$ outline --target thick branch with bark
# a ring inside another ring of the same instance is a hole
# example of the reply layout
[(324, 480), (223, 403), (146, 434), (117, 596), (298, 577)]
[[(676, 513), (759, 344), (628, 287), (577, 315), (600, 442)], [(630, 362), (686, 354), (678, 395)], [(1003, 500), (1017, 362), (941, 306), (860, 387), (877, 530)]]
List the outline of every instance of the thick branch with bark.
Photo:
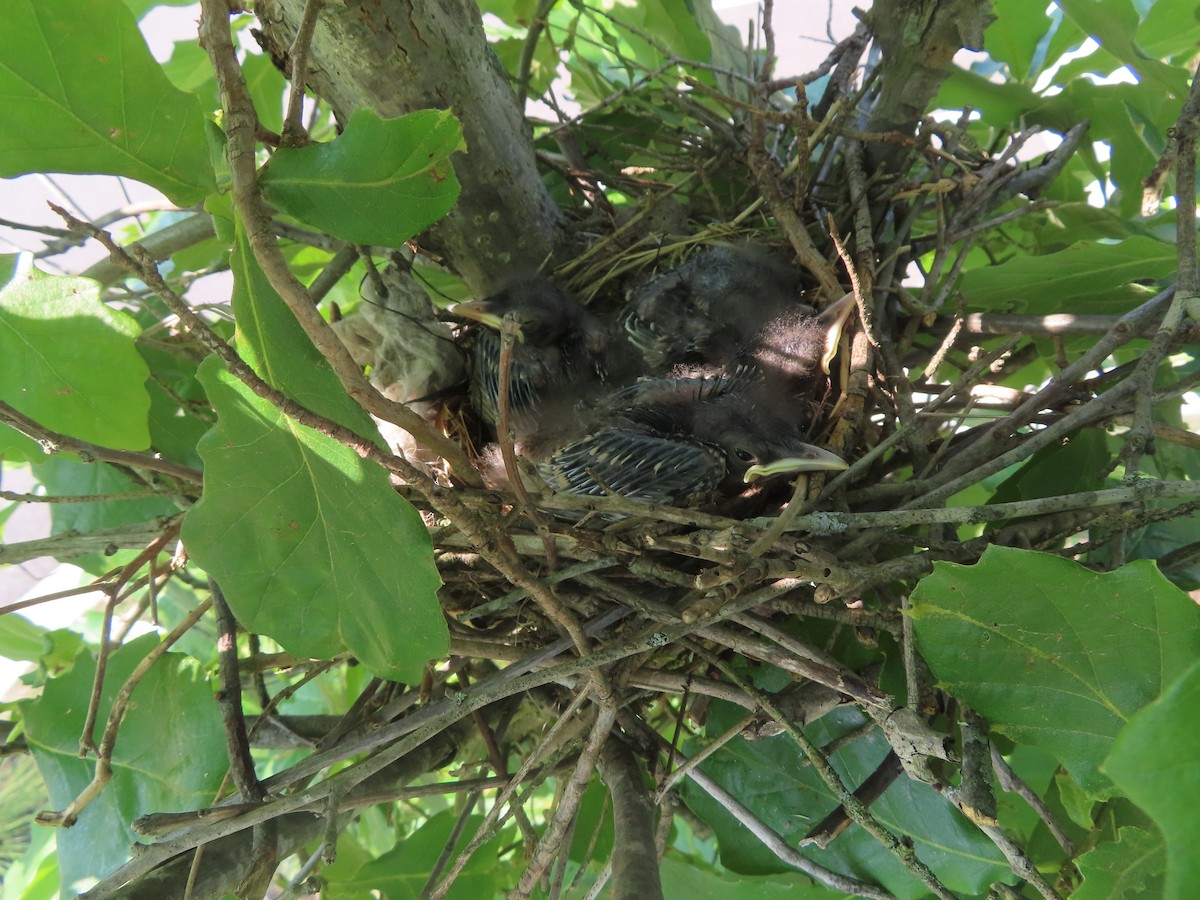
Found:
[[(468, 152), (451, 158), (463, 189), (455, 209), (428, 232), (428, 247), (446, 259), (476, 293), (484, 294), (513, 276), (535, 272), (558, 246), (561, 216), (544, 187), (536, 168), (531, 135), (508, 79), (485, 38), (478, 6), (470, 0), (419, 0), (405, 4), (394, 0), (352, 0), (325, 5), (320, 12), (307, 58), (308, 87), (331, 107), (343, 123), (356, 108), (371, 108), (387, 118), (424, 108), (451, 109), (461, 122)], [(278, 64), (286, 68), (306, 0), (265, 0), (254, 7), (262, 27), (259, 39)]]

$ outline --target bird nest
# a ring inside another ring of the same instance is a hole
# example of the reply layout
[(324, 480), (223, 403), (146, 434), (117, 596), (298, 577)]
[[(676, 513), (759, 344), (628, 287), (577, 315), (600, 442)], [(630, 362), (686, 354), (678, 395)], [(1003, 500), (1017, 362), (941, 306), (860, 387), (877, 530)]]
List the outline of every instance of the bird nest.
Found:
[[(549, 270), (552, 280), (609, 320), (620, 315), (632, 290), (715, 244), (755, 243), (791, 260), (808, 302), (822, 309), (848, 293), (855, 303), (809, 429), (810, 437), (848, 462), (846, 470), (805, 475), (753, 517), (652, 503), (616, 494), (589, 497), (520, 485), (476, 487), (446, 468), (438, 501), (408, 486), (399, 488), (429, 516), (455, 660), (497, 661), (512, 679), (531, 678), (562, 726), (589, 696), (598, 702), (589, 737), (549, 735), (528, 758), (529, 765), (581, 747), (572, 778), (585, 781), (617, 721), (626, 740), (687, 770), (692, 764), (658, 736), (674, 721), (700, 722), (714, 698), (746, 711), (722, 739), (791, 733), (815, 765), (826, 759), (797, 730), (840, 706), (856, 706), (865, 727), (878, 726), (910, 777), (945, 785), (952, 755), (921, 715), (946, 708), (915, 651), (905, 611), (910, 591), (939, 562), (976, 563), (989, 546), (1000, 545), (1120, 562), (1122, 536), (1139, 527), (1194, 511), (1195, 504), (1155, 504), (1156, 489), (1134, 485), (1098, 492), (1111, 468), (1135, 469), (1154, 438), (1194, 449), (1194, 436), (1150, 423), (1154, 371), (1178, 335), (1162, 332), (1142, 344), (1173, 301), (1167, 290), (1122, 316), (1092, 316), (1065, 330), (1049, 318), (968, 310), (958, 277), (971, 253), (999, 259), (1023, 247), (1009, 225), (1047, 206), (1037, 195), (1062, 169), (1084, 131), (1073, 128), (1057, 151), (1032, 159), (1025, 150), (1035, 130), (1009, 135), (989, 152), (967, 138), (967, 117), (954, 124), (923, 123), (916, 138), (856, 132), (847, 115), (856, 102), (811, 117), (803, 105), (780, 104), (778, 94), (721, 95), (708, 90), (734, 128), (698, 119), (688, 141), (647, 149), (661, 158), (634, 171), (562, 173), (581, 203), (575, 222), (580, 252)], [(1111, 432), (1124, 435), (1115, 454), (1080, 459), (1081, 479), (1061, 490), (1004, 480), (1019, 462), (1036, 478), (1038, 455), (1105, 444)], [(842, 809), (811, 829), (805, 840), (824, 846), (841, 831), (851, 814)], [(882, 658), (903, 660), (904, 695), (879, 685)], [(453, 417), (446, 431), (480, 459), (471, 426)], [(499, 444), (510, 477), (521, 461), (502, 421)]]

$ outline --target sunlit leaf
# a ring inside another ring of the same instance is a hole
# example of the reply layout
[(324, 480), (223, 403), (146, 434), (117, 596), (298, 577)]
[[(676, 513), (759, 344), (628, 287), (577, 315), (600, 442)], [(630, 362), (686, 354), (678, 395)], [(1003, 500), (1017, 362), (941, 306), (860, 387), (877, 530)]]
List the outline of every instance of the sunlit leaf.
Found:
[(405, 241), (446, 214), (459, 196), (459, 185), (449, 159), (453, 152), (464, 149), (460, 125), (451, 112), (425, 109), (394, 119), (381, 119), (371, 110), (359, 109), (352, 115), (343, 133), (331, 142), (292, 149), (282, 147), (273, 157), (261, 181), (268, 199), (285, 212), (303, 222), (350, 242), (400, 247)]
[(49, 276), (37, 270), (25, 256), (9, 280), (0, 289), (0, 399), (52, 430), (108, 447), (141, 451), (149, 445), (148, 417), (149, 399), (144, 384), (149, 370), (133, 344), (139, 329), (131, 317), (100, 303), (98, 284), (86, 278)]
[(0, 133), (0, 176), (8, 177), (31, 172), (99, 173), (128, 176), (155, 187), (182, 206), (194, 203), (215, 186), (197, 99), (174, 88), (151, 55), (128, 7), (117, 0), (58, 0), (51, 2), (12, 0), (4, 5), (4, 27), (0, 29), (0, 94), (4, 95), (5, 127)]
[(1168, 582), (1150, 562), (1137, 562), (1110, 573), (1093, 572), (1067, 559), (992, 545), (973, 567), (939, 562), (912, 594), (912, 613), (918, 646), (941, 686), (988, 718), (993, 728), (1019, 742), (1029, 742), (1052, 752), (1086, 791), (1097, 796), (1112, 790), (1099, 768), (1115, 738), (1133, 714), (1155, 698), (1200, 655), (1200, 612), (1193, 600)]

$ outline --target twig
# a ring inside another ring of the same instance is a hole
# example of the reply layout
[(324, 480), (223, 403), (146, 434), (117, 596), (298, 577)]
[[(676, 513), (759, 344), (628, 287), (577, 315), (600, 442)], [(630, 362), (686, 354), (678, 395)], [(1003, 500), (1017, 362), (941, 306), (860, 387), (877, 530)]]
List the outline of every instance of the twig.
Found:
[(95, 773), (92, 780), (62, 812), (43, 811), (35, 818), (39, 824), (63, 827), (70, 827), (74, 825), (81, 811), (95, 799), (110, 780), (112, 773), (111, 762), (118, 731), (125, 714), (133, 690), (154, 664), (167, 650), (198, 622), (211, 606), (211, 598), (202, 602), (185, 617), (183, 621), (146, 655), (139, 663), (114, 697), (105, 731), (100, 744)]
[(158, 472), (191, 484), (200, 484), (202, 477), (198, 471), (155, 456), (127, 451), (110, 449), (72, 438), (44, 427), (5, 402), (0, 401), (0, 420), (41, 445), (46, 453), (71, 452), (85, 462), (100, 461)]
[(288, 53), (289, 75), (288, 105), (281, 133), (284, 145), (296, 146), (308, 140), (302, 121), (303, 106), (308, 70), (308, 54), (319, 14), (325, 0), (306, 0), (296, 34)]

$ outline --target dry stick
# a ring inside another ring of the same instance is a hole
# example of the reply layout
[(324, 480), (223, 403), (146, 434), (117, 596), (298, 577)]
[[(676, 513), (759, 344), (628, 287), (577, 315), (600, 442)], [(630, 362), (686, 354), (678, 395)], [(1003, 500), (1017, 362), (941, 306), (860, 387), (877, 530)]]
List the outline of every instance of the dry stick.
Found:
[(492, 835), (505, 805), (509, 804), (518, 787), (526, 780), (557, 740), (559, 733), (575, 721), (575, 715), (589, 696), (589, 688), (584, 688), (577, 693), (563, 713), (551, 726), (543, 738), (523, 762), (517, 773), (507, 780), (504, 787), (495, 799), (491, 808), (469, 843), (459, 855), (443, 880), (429, 896), (430, 900), (440, 900), (452, 885), (455, 879), (472, 856)]
[(661, 752), (669, 755), (669, 764), (686, 771), (689, 778), (749, 831), (771, 852), (784, 863), (799, 870), (817, 882), (837, 891), (878, 900), (894, 900), (893, 895), (885, 890), (828, 869), (804, 855), (787, 843), (786, 839), (761, 820), (756, 814), (702, 770), (689, 764), (689, 758), (678, 751), (671, 751), (665, 739), (650, 727), (643, 724), (639, 732), (659, 746)]
[(80, 739), (80, 756), (86, 756), (89, 751), (96, 751), (93, 736), (110, 653), (112, 649), (111, 630), (114, 608), (119, 599), (120, 590), (142, 566), (145, 562), (158, 554), (169, 540), (177, 535), (183, 521), (177, 518), (168, 525), (137, 557), (124, 567), (114, 581), (112, 588), (106, 591), (108, 598), (105, 608), (93, 684), (84, 726)]
[[(654, 799), (656, 804), (661, 803), (671, 789), (683, 778), (690, 775), (691, 771), (729, 742), (739, 736), (759, 718), (757, 711), (744, 717), (704, 746), (681, 765), (673, 769), (662, 781)], [(674, 745), (669, 748), (672, 761), (677, 756), (681, 756)]]
[(1046, 900), (1060, 900), (1059, 896), (1033, 864), (1023, 849), (1005, 833), (997, 818), (997, 804), (991, 776), (993, 768), (989, 759), (992, 749), (988, 739), (986, 721), (968, 708), (960, 721), (962, 754), (961, 779), (958, 786), (943, 786), (939, 788), (952, 803), (995, 844), (1008, 861), (1012, 872), (1032, 885)]
[(220, 688), (217, 697), (223, 720), (232, 779), (240, 794), (254, 801), (261, 801), (266, 795), (257, 776), (251, 754), (242, 701), (237, 642), (237, 623), (217, 584), (213, 582), (211, 593), (216, 612), (218, 631), (217, 645)]
[[(392, 763), (473, 711), (514, 694), (585, 673), (593, 674), (597, 667), (667, 644), (694, 630), (720, 621), (731, 615), (761, 603), (785, 587), (777, 584), (766, 590), (752, 592), (733, 601), (698, 623), (654, 626), (617, 641), (584, 658), (574, 659), (531, 673), (530, 668), (570, 647), (566, 638), (488, 678), (451, 699), (433, 704), (403, 719), (325, 753), (316, 753), (264, 783), (270, 791), (301, 780), (329, 765), (374, 748), (381, 748), (371, 757), (338, 772), (318, 784), (261, 805), (230, 821), (200, 825), (177, 837), (147, 848), (83, 895), (86, 900), (109, 898), (125, 883), (135, 880), (176, 855), (256, 824), (321, 802), (334, 792), (344, 792)], [(600, 630), (628, 613), (624, 610), (610, 610), (589, 624), (588, 630)]]
[[(390, 455), (344, 426), (311, 412), (262, 380), (163, 280), (152, 260), (136, 260), (119, 247), (107, 233), (60, 211), (72, 228), (79, 228), (104, 244), (115, 261), (125, 266), (145, 281), (199, 339), (223, 360), (230, 372), (258, 396), (280, 409), (284, 414), (344, 444), (362, 457), (373, 461), (420, 490), (434, 507), (456, 525), (494, 566), (514, 584), (528, 591), (552, 620), (574, 638), (579, 646), (587, 646), (577, 622), (547, 587), (525, 569), (508, 538), (487, 527), (450, 494), (439, 491), (430, 479), (403, 458)], [(444, 457), (453, 462), (439, 447), (433, 447)], [(419, 434), (403, 425), (414, 437)]]
[(547, 17), (557, 0), (540, 0), (529, 25), (519, 60), (517, 74), (517, 107), (523, 111), (526, 107), (532, 64), (536, 51), (536, 47), (542, 32), (548, 24)]
[(507, 478), (520, 506), (538, 526), (545, 528), (545, 521), (536, 508), (527, 491), (517, 464), (511, 429), (511, 403), (512, 357), (519, 330), (519, 323), (508, 312), (502, 321), (500, 331), (500, 350), (498, 364), (497, 420), (496, 424), (497, 438)]
[(512, 900), (523, 900), (531, 895), (538, 881), (559, 850), (568, 826), (574, 819), (587, 784), (595, 767), (601, 751), (616, 721), (618, 706), (610, 686), (595, 681), (592, 689), (598, 706), (596, 718), (583, 747), (574, 770), (562, 790), (562, 796), (554, 811), (553, 818), (547, 827), (516, 887), (507, 895)]
[(93, 582), (82, 586), (35, 597), (0, 607), (0, 616), (42, 603), (93, 592), (98, 591), (104, 592), (116, 586), (116, 581), (105, 581), (101, 582)]
[(614, 842), (610, 857), (613, 873), (613, 900), (660, 900), (663, 896), (658, 856), (655, 845), (652, 818), (653, 809), (644, 784), (642, 770), (629, 747), (618, 738), (606, 742), (602, 751), (600, 772), (612, 799), (614, 832)]
[(1022, 501), (1014, 501), (985, 506), (902, 509), (863, 513), (821, 512), (799, 517), (793, 522), (792, 529), (815, 535), (833, 535), (856, 529), (881, 527), (890, 530), (919, 525), (942, 524), (976, 524), (1076, 510), (1138, 502), (1151, 498), (1176, 499), (1190, 499), (1200, 496), (1200, 482), (1141, 479), (1136, 486), (1081, 492)]
[(371, 385), (327, 322), (321, 317), (304, 286), (294, 276), (280, 250), (258, 186), (255, 158), (257, 119), (230, 34), (228, 5), (220, 0), (203, 0), (200, 22), (201, 44), (209, 54), (220, 91), (226, 120), (227, 148), (235, 209), (241, 219), (255, 257), (271, 285), (282, 298), (321, 355), (327, 359), (346, 392), (370, 413), (403, 429), (424, 446), (444, 457), (461, 480), (478, 487), (480, 478), (459, 446), (432, 428), (427, 421), (404, 404), (388, 400)]
[[(1173, 297), (1176, 289), (1172, 286), (1118, 319), (1105, 335), (1071, 364), (1009, 414), (993, 423), (988, 430), (995, 434), (1012, 433), (1025, 426), (1042, 410), (1052, 405), (1072, 385), (1102, 364), (1107, 357), (1138, 334), (1145, 324), (1154, 319), (1159, 309)], [(969, 472), (990, 459), (989, 443), (985, 438), (958, 455), (946, 470), (932, 481), (935, 485), (947, 480), (962, 472)]]
[(824, 754), (779, 709), (771, 698), (751, 686), (725, 662), (689, 641), (694, 652), (708, 660), (757, 701), (762, 709), (790, 735), (814, 769), (853, 821), (896, 857), (906, 868), (942, 900), (957, 900), (954, 896), (916, 855), (911, 845), (898, 838), (878, 822), (867, 807), (843, 784), (841, 778)]
[[(0, 401), (0, 420), (39, 444), (46, 453), (68, 452), (76, 454), (85, 462), (100, 461), (158, 472), (191, 484), (199, 484), (202, 478), (201, 473), (194, 469), (146, 454), (109, 449), (72, 438), (44, 427), (8, 404)], [(52, 206), (57, 212), (62, 208)], [(72, 218), (72, 222), (80, 221)]]
[(39, 824), (66, 827), (74, 825), (80, 813), (100, 792), (111, 778), (111, 759), (120, 725), (127, 709), (133, 690), (154, 664), (165, 652), (199, 621), (212, 604), (210, 599), (202, 602), (172, 631), (141, 660), (119, 690), (114, 698), (107, 724), (100, 745), (94, 778), (62, 812), (43, 811), (35, 818)]
[(1019, 795), (1040, 818), (1061, 848), (1068, 857), (1074, 857), (1077, 851), (1076, 845), (1067, 834), (1041, 797), (1017, 775), (993, 743), (990, 749), (991, 761), (998, 782), (1003, 790)]
[(1176, 294), (1149, 346), (1143, 354), (1132, 378), (1137, 382), (1133, 421), (1118, 459), (1125, 465), (1125, 479), (1135, 478), (1143, 453), (1153, 453), (1153, 436), (1152, 397), (1155, 373), (1170, 347), (1187, 311), (1195, 318), (1200, 312), (1200, 278), (1197, 273), (1196, 202), (1196, 145), (1200, 113), (1200, 79), (1194, 72), (1189, 94), (1180, 116), (1172, 130), (1177, 151), (1176, 173), (1177, 243), (1178, 276)]

